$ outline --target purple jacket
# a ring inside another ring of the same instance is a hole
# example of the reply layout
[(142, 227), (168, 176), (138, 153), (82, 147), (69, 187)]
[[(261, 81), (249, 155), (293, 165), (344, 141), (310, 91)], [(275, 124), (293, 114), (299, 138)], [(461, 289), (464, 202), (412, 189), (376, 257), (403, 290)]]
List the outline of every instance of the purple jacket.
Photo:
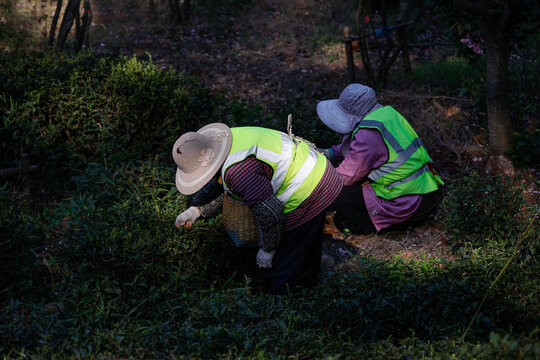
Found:
[(352, 140), (349, 140), (351, 135), (346, 135), (342, 144), (331, 147), (335, 159), (339, 164), (337, 170), (344, 180), (344, 186), (360, 185), (361, 184), (366, 206), (371, 220), (378, 231), (391, 225), (408, 219), (417, 209), (422, 199), (421, 195), (409, 195), (403, 196), (390, 200), (378, 197), (372, 187), (369, 183), (362, 184), (367, 179), (367, 175), (374, 169), (377, 168), (386, 162), (388, 158), (388, 152), (387, 147), (379, 131), (374, 129), (359, 129)]

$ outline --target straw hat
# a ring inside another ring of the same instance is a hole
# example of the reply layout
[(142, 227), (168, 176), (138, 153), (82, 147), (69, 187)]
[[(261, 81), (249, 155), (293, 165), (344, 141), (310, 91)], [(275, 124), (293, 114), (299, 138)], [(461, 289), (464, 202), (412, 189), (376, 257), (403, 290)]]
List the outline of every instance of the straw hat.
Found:
[(337, 99), (322, 101), (317, 104), (317, 113), (322, 122), (331, 129), (341, 134), (348, 134), (352, 132), (358, 124), (366, 115), (382, 106), (377, 101), (375, 93), (373, 89), (367, 86), (359, 84), (351, 84), (345, 88)]
[(178, 138), (174, 145), (172, 152), (173, 159), (177, 165), (177, 169), (175, 181), (178, 189), (182, 194), (189, 195), (195, 193), (207, 184), (211, 179), (220, 169), (229, 153), (232, 141), (232, 134), (230, 129), (227, 125), (220, 123), (213, 123), (203, 127), (196, 132), (188, 132)]

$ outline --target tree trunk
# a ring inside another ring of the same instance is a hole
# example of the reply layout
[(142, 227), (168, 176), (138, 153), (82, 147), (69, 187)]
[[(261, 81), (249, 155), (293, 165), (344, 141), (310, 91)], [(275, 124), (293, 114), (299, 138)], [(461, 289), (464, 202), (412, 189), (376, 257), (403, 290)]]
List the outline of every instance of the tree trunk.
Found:
[(356, 23), (359, 45), (361, 57), (362, 64), (367, 76), (369, 84), (374, 81), (374, 76), (370, 61), (366, 39), (364, 32), (364, 19), (362, 18), (363, 14), (363, 1), (359, 0), (357, 12), (356, 17)]
[[(517, 15), (522, 9), (523, 2), (519, 0), (506, 0), (502, 2), (492, 3), (486, 0), (473, 2), (465, 0), (454, 0), (459, 7), (480, 18), (480, 24), (486, 47), (486, 83), (487, 87), (486, 97), (490, 153), (494, 155), (501, 155), (513, 147), (512, 127), (510, 115), (509, 96), (508, 92), (510, 43), (513, 26), (513, 22)], [(491, 5), (501, 6), (493, 9)]]
[(169, 0), (169, 7), (170, 7), (172, 23), (177, 24), (181, 23), (181, 19), (180, 10), (178, 3), (178, 0)]
[(423, 18), (425, 13), (433, 6), (429, 2), (416, 16), (411, 25), (406, 28), (405, 32), (399, 42), (392, 53), (392, 48), (388, 48), (384, 55), (384, 67), (381, 66), (382, 73), (378, 74), (378, 80), (382, 82), (386, 88), (387, 74), (389, 70), (397, 58), (401, 51), (403, 51), (407, 45), (407, 39), (411, 36), (415, 28), (417, 23)]
[(69, 0), (65, 10), (64, 14), (60, 28), (57, 41), (57, 47), (59, 50), (63, 50), (66, 41), (76, 16), (77, 16), (80, 3), (80, 0)]
[[(398, 41), (403, 44), (402, 57), (402, 62), (404, 73), (408, 74), (412, 74), (412, 69), (411, 64), (407, 42), (406, 32), (404, 27), (399, 27), (397, 31), (398, 35)], [(398, 19), (398, 23), (404, 23), (408, 21), (410, 17), (410, 0), (401, 0), (400, 2)]]
[(490, 152), (494, 155), (502, 155), (505, 151), (509, 150), (513, 147), (512, 126), (510, 115), (510, 111), (508, 91), (509, 72), (508, 68), (510, 51), (510, 32), (500, 28), (498, 22), (483, 22), (483, 26), (486, 48), (486, 74), (487, 94), (486, 98), (489, 136)]
[(84, 43), (85, 37), (89, 30), (89, 25), (91, 14), (91, 8), (89, 0), (84, 0), (83, 11), (82, 22), (82, 26), (80, 26), (77, 30), (76, 34), (77, 46), (77, 51), (81, 50)]
[(84, 43), (88, 49), (90, 46), (90, 31), (93, 18), (93, 12), (91, 7), (90, 0), (85, 0), (85, 12), (87, 16), (86, 20), (85, 19), (83, 15), (83, 24), (86, 21), (86, 28), (85, 32)]
[(185, 26), (185, 24), (186, 26), (189, 19), (190, 7), (190, 0), (180, 0), (180, 10), (181, 24)]
[(398, 32), (398, 36), (400, 43), (404, 44), (402, 52), (401, 51), (402, 57), (401, 55), (402, 59), (403, 70), (405, 74), (411, 74), (412, 72), (412, 68), (409, 53), (407, 41), (407, 39), (405, 35), (405, 29), (403, 28), (399, 28), (397, 32)]
[(54, 45), (54, 41), (58, 19), (62, 8), (62, 0), (57, 0), (57, 4), (56, 8), (51, 25), (51, 28), (49, 34), (49, 40), (48, 44), (49, 46), (53, 46)]
[[(80, 7), (77, 7), (75, 11), (74, 21), (75, 23), (75, 42), (76, 50), (79, 51), (79, 40), (81, 36), (81, 28), (80, 11)], [(82, 47), (82, 42), (80, 42), (80, 43)]]

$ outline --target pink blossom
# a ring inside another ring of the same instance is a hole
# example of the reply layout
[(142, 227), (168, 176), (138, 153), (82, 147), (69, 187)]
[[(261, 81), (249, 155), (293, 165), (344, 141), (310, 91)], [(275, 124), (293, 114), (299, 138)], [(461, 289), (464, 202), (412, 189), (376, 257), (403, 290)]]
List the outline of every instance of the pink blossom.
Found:
[[(473, 50), (473, 52), (479, 55), (483, 54), (483, 50), (481, 49), (479, 44), (475, 42), (470, 38), (470, 34), (468, 32), (466, 36), (466, 37), (461, 39), (460, 42), (467, 45), (468, 47), (469, 48)], [(485, 41), (481, 38), (479, 38), (482, 43)]]

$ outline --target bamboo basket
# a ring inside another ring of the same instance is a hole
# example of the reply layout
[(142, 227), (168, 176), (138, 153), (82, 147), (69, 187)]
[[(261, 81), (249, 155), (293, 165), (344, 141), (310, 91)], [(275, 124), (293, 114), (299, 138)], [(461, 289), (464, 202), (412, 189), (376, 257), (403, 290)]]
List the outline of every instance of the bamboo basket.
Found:
[(234, 198), (225, 191), (222, 210), (222, 222), (229, 235), (229, 236), (237, 247), (251, 247), (258, 246), (259, 233), (254, 213), (246, 204)]

